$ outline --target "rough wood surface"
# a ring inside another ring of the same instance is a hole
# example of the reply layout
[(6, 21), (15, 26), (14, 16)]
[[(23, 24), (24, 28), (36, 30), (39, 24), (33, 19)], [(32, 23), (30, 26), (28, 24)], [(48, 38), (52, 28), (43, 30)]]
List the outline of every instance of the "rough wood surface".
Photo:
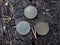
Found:
[[(10, 12), (8, 13), (14, 16), (12, 17), (11, 21), (7, 22), (9, 23), (4, 23), (4, 21), (2, 19), (4, 18), (3, 15), (5, 13), (4, 11), (3, 13), (4, 9), (6, 10), (6, 9), (2, 7), (4, 7), (3, 2), (4, 1), (0, 0), (0, 45), (34, 45), (35, 42), (33, 41), (37, 41), (38, 44), (36, 45), (60, 45), (60, 0), (8, 0), (10, 4), (11, 3), (13, 6), (13, 11), (10, 11), (14, 13), (12, 14)], [(32, 28), (36, 23), (40, 21), (47, 22), (49, 23), (50, 30), (48, 34), (44, 36), (39, 35), (37, 34), (38, 39), (36, 40), (33, 35), (31, 30), (30, 33), (24, 36), (23, 36), (19, 34), (18, 33), (16, 30), (16, 28), (14, 26), (19, 22), (23, 20), (27, 21), (31, 24)], [(24, 8), (28, 5), (32, 5), (36, 6), (36, 7), (38, 10), (38, 15), (35, 19), (31, 20), (27, 19), (24, 15), (23, 10), (24, 12)], [(6, 26), (6, 28), (4, 31), (3, 27)], [(37, 3), (37, 4), (34, 3), (38, 2)], [(7, 12), (6, 14), (8, 14)]]

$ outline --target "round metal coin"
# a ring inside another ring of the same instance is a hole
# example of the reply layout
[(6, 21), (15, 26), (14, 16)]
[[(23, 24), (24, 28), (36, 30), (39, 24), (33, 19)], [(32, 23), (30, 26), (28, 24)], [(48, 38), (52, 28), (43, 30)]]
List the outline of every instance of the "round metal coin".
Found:
[(19, 22), (16, 26), (16, 29), (18, 33), (22, 35), (27, 35), (25, 34), (29, 33), (30, 29), (30, 24), (29, 23), (25, 21), (23, 21)]
[(31, 19), (35, 18), (37, 15), (37, 9), (33, 6), (30, 5), (28, 6), (24, 9), (24, 14), (26, 18)]
[(40, 35), (46, 35), (49, 31), (49, 27), (48, 23), (44, 22), (38, 22), (35, 26), (36, 32)]

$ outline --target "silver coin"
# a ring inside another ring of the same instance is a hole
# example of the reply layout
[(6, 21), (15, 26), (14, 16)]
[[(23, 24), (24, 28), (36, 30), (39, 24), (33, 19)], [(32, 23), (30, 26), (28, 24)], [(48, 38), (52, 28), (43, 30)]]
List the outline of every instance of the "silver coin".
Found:
[(30, 24), (29, 23), (25, 21), (23, 21), (19, 22), (16, 26), (16, 29), (19, 34), (24, 35), (28, 34), (30, 30)]
[(36, 7), (30, 5), (28, 6), (24, 9), (24, 14), (26, 18), (31, 19), (35, 18), (37, 15), (37, 11)]
[(39, 22), (33, 27), (35, 27), (38, 34), (41, 35), (46, 35), (49, 31), (49, 26), (47, 22)]

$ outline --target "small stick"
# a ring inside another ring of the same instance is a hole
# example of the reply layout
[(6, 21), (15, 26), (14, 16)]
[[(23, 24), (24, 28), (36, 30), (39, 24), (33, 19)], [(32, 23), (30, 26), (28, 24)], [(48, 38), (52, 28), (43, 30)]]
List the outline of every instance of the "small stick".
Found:
[(32, 30), (33, 34), (34, 35), (36, 40), (34, 41), (35, 45), (39, 44), (38, 43), (36, 33), (36, 28), (35, 30), (33, 26)]
[(33, 34), (35, 37), (35, 39), (37, 39), (36, 32), (36, 28), (35, 30), (33, 26), (32, 30)]

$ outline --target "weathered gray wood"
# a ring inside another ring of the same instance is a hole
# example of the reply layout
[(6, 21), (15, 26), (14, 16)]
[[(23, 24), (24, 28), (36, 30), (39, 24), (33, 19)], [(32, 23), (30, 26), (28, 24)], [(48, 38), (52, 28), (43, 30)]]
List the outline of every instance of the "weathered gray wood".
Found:
[[(14, 15), (13, 16), (14, 16), (14, 20), (15, 20), (15, 22), (13, 22), (11, 21), (6, 24), (4, 24), (4, 21), (2, 19), (4, 18), (0, 18), (0, 21), (2, 20), (3, 22), (2, 23), (0, 23), (0, 31), (2, 32), (0, 33), (0, 45), (7, 45), (6, 43), (6, 40), (7, 42), (11, 42), (12, 41), (12, 45), (32, 45), (32, 40), (34, 40), (35, 41), (34, 37), (35, 38), (34, 35), (32, 34), (32, 31), (30, 33), (24, 36), (22, 36), (22, 35), (18, 34), (14, 26), (15, 26), (15, 24), (17, 24), (19, 22), (24, 20), (28, 22), (31, 24), (32, 28), (38, 22), (40, 21), (48, 22), (49, 23), (50, 30), (49, 33), (46, 35), (45, 36), (42, 36), (37, 34), (38, 40), (37, 40), (38, 45), (60, 45), (60, 0), (55, 0), (54, 2), (53, 0), (32, 0), (32, 1), (29, 1), (29, 0), (9, 0), (10, 3), (12, 3), (10, 4), (11, 6), (13, 5), (13, 9), (12, 10), (10, 9), (12, 13), (14, 11), (14, 13), (13, 13)], [(34, 19), (33, 20), (30, 20), (25, 17), (24, 17), (24, 13), (23, 13), (24, 9), (27, 5), (34, 5), (35, 6), (34, 4), (35, 2), (38, 2), (39, 5), (37, 6), (37, 9), (38, 9), (38, 16)], [(2, 0), (0, 0), (0, 6), (2, 11), (2, 17), (4, 17), (3, 15), (4, 15), (3, 10), (4, 8), (2, 8), (3, 6), (2, 3), (5, 3)], [(3, 27), (5, 25), (7, 26), (7, 28), (6, 31), (4, 31), (4, 33), (3, 33)], [(13, 4), (11, 5), (11, 4)], [(1, 12), (0, 12), (1, 13)], [(11, 13), (10, 13), (11, 14)], [(13, 24), (14, 24), (14, 25)], [(9, 44), (8, 45), (9, 45)]]

